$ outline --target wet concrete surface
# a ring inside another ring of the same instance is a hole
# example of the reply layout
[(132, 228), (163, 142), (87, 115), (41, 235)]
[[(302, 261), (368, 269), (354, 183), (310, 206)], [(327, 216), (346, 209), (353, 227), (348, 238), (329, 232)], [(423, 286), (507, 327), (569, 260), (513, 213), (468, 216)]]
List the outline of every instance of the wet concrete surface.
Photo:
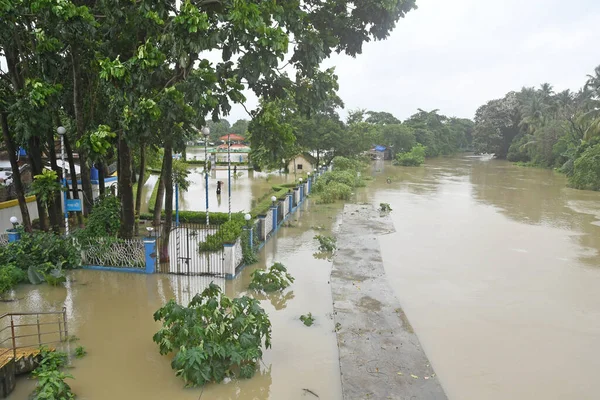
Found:
[(344, 209), (337, 239), (337, 251), (334, 258), (331, 279), (335, 323), (339, 350), (343, 399), (446, 399), (444, 392), (408, 320), (387, 280), (380, 251), (378, 236), (394, 232), (393, 222), (387, 215), (383, 215), (371, 205), (347, 204)]

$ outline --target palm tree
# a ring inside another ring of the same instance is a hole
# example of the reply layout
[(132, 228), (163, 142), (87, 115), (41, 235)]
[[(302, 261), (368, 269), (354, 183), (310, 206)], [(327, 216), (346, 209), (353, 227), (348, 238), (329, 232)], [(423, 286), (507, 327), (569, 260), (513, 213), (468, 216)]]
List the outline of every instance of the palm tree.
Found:
[(588, 75), (588, 80), (584, 88), (587, 96), (586, 106), (587, 112), (581, 118), (589, 123), (585, 133), (585, 138), (588, 139), (599, 134), (600, 134), (600, 65), (595, 68), (594, 75)]

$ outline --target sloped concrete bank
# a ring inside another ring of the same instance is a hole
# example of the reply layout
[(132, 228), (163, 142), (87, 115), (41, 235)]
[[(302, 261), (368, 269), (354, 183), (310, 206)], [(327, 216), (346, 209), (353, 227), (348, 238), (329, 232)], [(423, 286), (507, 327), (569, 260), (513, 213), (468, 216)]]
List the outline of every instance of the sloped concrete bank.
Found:
[[(334, 258), (331, 279), (334, 315), (339, 351), (343, 396), (345, 400), (362, 399), (447, 399), (445, 394), (415, 334), (390, 286), (387, 281), (377, 237), (394, 231), (393, 221), (371, 206), (349, 204), (345, 206), (337, 241), (337, 252)], [(402, 263), (400, 255), (397, 263)]]

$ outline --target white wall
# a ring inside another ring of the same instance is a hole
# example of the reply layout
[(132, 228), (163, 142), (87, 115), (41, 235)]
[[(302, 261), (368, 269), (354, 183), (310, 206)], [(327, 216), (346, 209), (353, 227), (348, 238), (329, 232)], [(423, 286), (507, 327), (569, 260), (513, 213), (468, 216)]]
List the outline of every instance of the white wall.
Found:
[[(15, 216), (21, 223), (22, 217), (18, 204), (12, 207), (0, 209), (0, 233), (4, 233), (8, 229), (12, 228), (12, 224), (10, 222), (10, 217)], [(31, 202), (27, 203), (31, 221), (39, 217), (36, 201)]]

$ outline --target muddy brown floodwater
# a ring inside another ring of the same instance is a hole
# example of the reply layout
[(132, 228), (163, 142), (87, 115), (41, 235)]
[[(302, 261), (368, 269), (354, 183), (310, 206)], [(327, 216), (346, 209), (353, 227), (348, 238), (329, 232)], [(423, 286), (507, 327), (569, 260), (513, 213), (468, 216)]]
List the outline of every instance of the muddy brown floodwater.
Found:
[[(313, 257), (318, 248), (313, 236), (318, 232), (329, 232), (337, 226), (340, 206), (313, 207), (308, 200), (302, 210), (291, 216), (290, 227), (282, 227), (260, 253), (261, 259), (257, 266), (245, 268), (237, 279), (229, 281), (214, 279), (231, 297), (246, 293), (250, 273), (255, 269), (277, 261), (282, 262), (296, 279), (288, 291), (263, 297), (257, 296), (270, 317), (273, 326), (272, 349), (266, 351), (256, 376), (251, 379), (208, 385), (204, 388), (184, 389), (183, 381), (175, 376), (168, 357), (160, 356), (152, 337), (159, 327), (152, 319), (153, 312), (171, 298), (186, 304), (194, 294), (203, 290), (210, 282), (210, 278), (155, 274), (150, 276), (134, 274), (80, 270), (73, 272), (66, 287), (54, 288), (47, 285), (34, 286), (24, 285), (18, 289), (17, 296), (24, 299), (13, 303), (0, 303), (0, 313), (12, 310), (59, 310), (66, 305), (69, 318), (69, 331), (81, 340), (70, 344), (72, 350), (82, 344), (88, 352), (87, 356), (73, 362), (75, 368), (69, 371), (76, 379), (69, 382), (80, 400), (125, 400), (204, 399), (209, 400), (232, 399), (254, 400), (273, 399), (310, 399), (312, 395), (304, 389), (314, 392), (322, 399), (342, 399), (338, 356), (333, 322), (331, 318), (332, 303), (329, 279), (332, 264), (326, 259)], [(34, 382), (20, 377), (15, 392), (8, 398), (16, 400), (26, 399), (34, 387)], [(317, 320), (314, 326), (305, 327), (298, 317), (311, 311)]]
[[(356, 202), (390, 203), (396, 232), (379, 238), (386, 273), (450, 400), (598, 399), (600, 383), (596, 376), (600, 363), (600, 193), (567, 189), (565, 177), (548, 170), (517, 167), (505, 162), (476, 157), (462, 156), (430, 160), (421, 168), (402, 168), (381, 162), (373, 165), (374, 182), (356, 193)], [(166, 275), (149, 276), (90, 271), (74, 271), (66, 288), (21, 286), (18, 290), (19, 302), (0, 304), (0, 312), (68, 309), (71, 332), (79, 338), (89, 355), (74, 362), (72, 387), (81, 400), (236, 399), (313, 399), (307, 389), (328, 400), (341, 399), (340, 371), (333, 323), (331, 319), (330, 261), (312, 256), (318, 250), (312, 236), (337, 230), (341, 206), (312, 206), (308, 200), (305, 210), (292, 216), (291, 227), (281, 228), (263, 250), (258, 265), (244, 269), (234, 281), (217, 281), (231, 297), (245, 293), (251, 271), (276, 261), (283, 262), (297, 279), (288, 291), (260, 299), (273, 324), (273, 348), (265, 352), (260, 371), (253, 379), (184, 390), (182, 381), (173, 374), (168, 357), (161, 357), (151, 339), (158, 326), (152, 319), (152, 313), (171, 297), (185, 303), (211, 281), (207, 278)], [(271, 184), (264, 179), (253, 182), (238, 181), (238, 189), (252, 194), (240, 206), (245, 209), (250, 198), (258, 196)], [(34, 384), (21, 377), (11, 399), (26, 399)], [(316, 325), (307, 329), (297, 318), (310, 311), (316, 316)], [(193, 199), (198, 192), (191, 191), (186, 199)]]
[(373, 167), (378, 180), (358, 197), (376, 204), (386, 202), (391, 204), (396, 233), (380, 238), (386, 273), (449, 398), (459, 400), (600, 399), (600, 382), (597, 378), (600, 362), (600, 193), (569, 189), (563, 176), (548, 170), (518, 167), (505, 162), (475, 157), (462, 157), (432, 160), (420, 168), (403, 168), (380, 164)]

